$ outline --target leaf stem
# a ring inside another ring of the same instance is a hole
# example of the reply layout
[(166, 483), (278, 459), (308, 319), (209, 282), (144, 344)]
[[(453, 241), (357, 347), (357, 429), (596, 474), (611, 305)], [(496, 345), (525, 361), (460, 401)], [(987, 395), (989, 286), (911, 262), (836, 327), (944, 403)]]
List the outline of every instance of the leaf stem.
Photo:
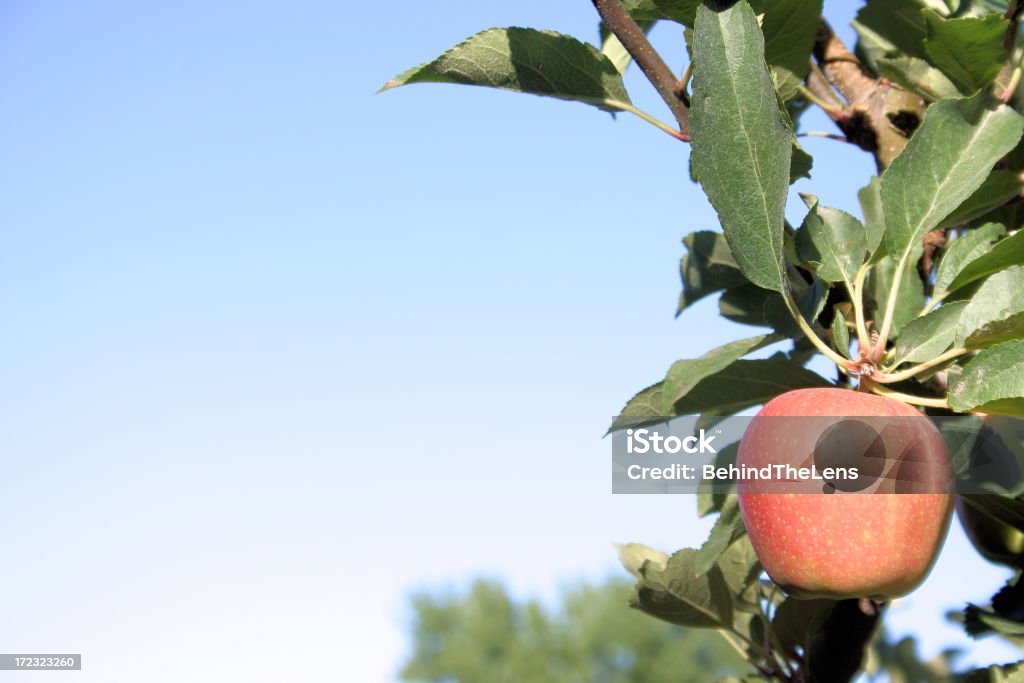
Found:
[[(785, 681), (790, 678), (778, 670), (780, 666), (774, 656), (761, 645), (754, 642), (736, 630), (723, 629), (716, 630), (744, 659), (751, 660), (751, 653), (744, 650), (737, 638), (748, 645), (765, 663), (764, 668), (752, 660), (751, 662), (762, 674)], [(772, 668), (767, 667), (774, 664)]]
[(824, 138), (844, 142), (849, 142), (848, 138), (844, 136), (832, 133), (828, 133), (823, 131), (806, 131), (808, 132), (797, 133), (797, 137), (811, 137)]
[(885, 372), (872, 374), (872, 380), (882, 384), (898, 382), (910, 379), (927, 370), (938, 365), (967, 353), (967, 349), (963, 348), (955, 348), (944, 353), (929, 361), (914, 366), (908, 369), (894, 373)]
[(676, 139), (687, 143), (690, 139), (683, 133), (670, 125), (639, 109), (633, 105), (621, 102), (616, 102), (616, 106), (627, 112), (632, 114), (649, 123)]
[(853, 307), (854, 307), (859, 350), (870, 355), (872, 352), (871, 338), (867, 330), (864, 314), (864, 306), (863, 293), (865, 281), (869, 268), (866, 263), (859, 268), (853, 283), (853, 289), (851, 294)]
[(1015, 93), (1020, 83), (1022, 74), (1022, 68), (1019, 63), (1013, 70), (1010, 80), (1000, 99), (1004, 103), (1008, 103)]
[(840, 355), (824, 342), (802, 316), (793, 299), (791, 293), (787, 290), (783, 297), (787, 308), (801, 330), (818, 351), (834, 362), (845, 374), (855, 374), (856, 364)]
[(907, 256), (910, 252), (909, 248), (906, 254), (898, 262), (889, 291), (882, 325), (879, 332), (879, 336), (872, 350), (872, 359), (877, 363), (884, 353), (894, 316), (898, 292), (906, 265)]
[(894, 399), (908, 404), (926, 407), (949, 409), (950, 405), (946, 399), (920, 397), (902, 393), (885, 388), (864, 376), (861, 380), (861, 385), (870, 391), (881, 396)]
[[(1022, 67), (1024, 67), (1024, 51), (1018, 57), (1011, 73), (1010, 79), (1000, 99), (1004, 104), (1009, 102), (1014, 95), (1020, 83), (1022, 74)], [(1011, 52), (1012, 50), (1012, 41), (1011, 43)]]
[(821, 98), (803, 84), (797, 84), (796, 89), (805, 99), (821, 108), (831, 117), (835, 119), (846, 119), (846, 114), (842, 109), (828, 102)]
[(749, 654), (733, 636), (727, 629), (718, 629), (717, 631), (726, 641), (743, 659), (749, 659)]
[(688, 65), (681, 78), (678, 85), (678, 91), (685, 94), (687, 88), (692, 77), (693, 71), (693, 62), (691, 61)]
[(592, 0), (603, 22), (617, 38), (664, 100), (673, 114), (678, 124), (680, 133), (689, 139), (689, 109), (684, 100), (684, 93), (678, 89), (679, 83), (674, 74), (651, 44), (645, 34), (622, 4), (621, 0)]

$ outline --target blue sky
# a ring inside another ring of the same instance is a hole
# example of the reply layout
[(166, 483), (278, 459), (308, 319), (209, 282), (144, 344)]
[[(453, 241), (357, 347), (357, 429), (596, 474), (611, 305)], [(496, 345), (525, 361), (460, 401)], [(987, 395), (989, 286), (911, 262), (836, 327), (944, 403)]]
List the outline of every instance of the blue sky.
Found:
[[(455, 86), (416, 86), (373, 97), (383, 81), (487, 26), (524, 25), (555, 29), (593, 40), (596, 29), (591, 3), (518, 3), (111, 2), (7, 2), (0, 9), (0, 327), (0, 532), (8, 548), (0, 560), (0, 651), (83, 652), (85, 681), (389, 681), (407, 650), (408, 594), (422, 588), (458, 588), (479, 574), (504, 579), (517, 594), (553, 597), (562, 585), (617, 572), (611, 542), (637, 540), (669, 550), (701, 542), (706, 529), (688, 497), (610, 495), (606, 423), (632, 393), (660, 377), (671, 363), (752, 332), (718, 319), (713, 299), (674, 319), (682, 235), (718, 224), (701, 193), (687, 178), (687, 148), (637, 120), (563, 102)], [(892, 627), (921, 633), (927, 653), (968, 641), (939, 617), (949, 606), (987, 598), (1005, 573), (978, 560), (955, 528), (931, 581), (892, 610)], [(854, 191), (872, 172), (867, 156), (832, 140), (808, 139), (805, 147), (819, 158), (812, 181), (799, 184), (826, 203), (856, 211)], [(681, 33), (665, 28), (653, 36), (674, 64), (681, 65)], [(638, 104), (661, 115), (657, 99), (633, 73), (628, 80)], [(977, 650), (979, 661), (1010, 658), (1011, 652), (991, 643)], [(846, 24), (854, 6), (833, 2), (836, 24)]]

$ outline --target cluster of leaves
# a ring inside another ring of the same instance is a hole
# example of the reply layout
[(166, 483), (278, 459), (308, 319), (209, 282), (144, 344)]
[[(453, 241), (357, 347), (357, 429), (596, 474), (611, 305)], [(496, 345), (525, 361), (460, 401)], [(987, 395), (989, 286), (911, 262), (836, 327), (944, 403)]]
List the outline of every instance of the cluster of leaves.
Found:
[[(887, 322), (885, 345), (878, 350), (879, 378), (900, 377), (941, 356), (950, 360), (916, 373), (925, 380), (944, 370), (953, 410), (1024, 415), (1024, 349), (1019, 342), (1024, 326), (1024, 238), (1016, 221), (1024, 167), (1020, 114), (995, 100), (991, 90), (1010, 57), (1003, 45), (1008, 24), (996, 7), (967, 2), (954, 13), (943, 2), (871, 0), (857, 16), (858, 51), (867, 66), (913, 92), (930, 92), (931, 107), (903, 154), (861, 191), (863, 220), (804, 196), (809, 212), (796, 231), (783, 218), (791, 181), (809, 172), (811, 160), (797, 143), (786, 104), (801, 100), (821, 4), (796, 1), (741, 3), (719, 12), (691, 0), (632, 0), (625, 5), (644, 28), (659, 20), (683, 23), (692, 57), (692, 171), (720, 216), (722, 232), (699, 231), (684, 237), (683, 288), (678, 313), (704, 296), (721, 291), (720, 313), (731, 320), (767, 328), (798, 341), (792, 352), (764, 360), (741, 360), (765, 341), (759, 337), (713, 350), (700, 359), (674, 364), (663, 382), (642, 392), (621, 412), (628, 417), (735, 413), (790, 389), (823, 385), (826, 381), (799, 367), (810, 358), (808, 342), (824, 339), (839, 358), (858, 360), (849, 343), (853, 329), (858, 352), (866, 349), (871, 322), (876, 333)], [(521, 28), (483, 30), (433, 61), (396, 76), (385, 88), (419, 82), (451, 82), (494, 87), (585, 102), (610, 111), (627, 111), (654, 120), (632, 104), (621, 76), (630, 60), (613, 35), (607, 33), (602, 50), (562, 34)], [(950, 244), (930, 272), (918, 272), (923, 237), (934, 229), (946, 229)], [(924, 392), (945, 396), (942, 385)], [(866, 325), (857, 329), (858, 312)]]
[[(784, 217), (792, 182), (811, 173), (812, 159), (799, 145), (794, 119), (812, 103), (821, 106), (842, 126), (868, 114), (832, 91), (823, 99), (810, 86), (829, 82), (813, 55), (821, 34), (821, 0), (762, 0), (700, 3), (696, 0), (622, 0), (641, 32), (661, 21), (683, 24), (690, 62), (677, 94), (689, 105), (678, 130), (634, 106), (621, 76), (632, 60), (616, 33), (603, 26), (600, 48), (557, 33), (520, 28), (492, 29), (479, 33), (434, 60), (396, 76), (384, 89), (417, 82), (450, 82), (493, 87), (582, 102), (607, 111), (632, 113), (691, 144), (690, 170), (717, 212), (722, 232), (704, 229), (685, 236), (678, 315), (701, 298), (717, 294), (722, 317), (763, 329), (762, 333), (672, 364), (664, 378), (633, 396), (612, 425), (612, 430), (680, 415), (701, 415), (701, 425), (761, 404), (788, 390), (860, 382), (860, 388), (926, 407), (932, 412), (1024, 416), (1024, 216), (1020, 212), (1024, 190), (1024, 97), (1015, 97), (1021, 80), (1021, 50), (1015, 46), (1017, 6), (998, 0), (868, 0), (855, 21), (857, 59), (883, 96), (901, 94), (901, 109), (888, 112), (889, 122), (902, 135), (891, 158), (876, 154), (880, 171), (859, 192), (861, 217), (821, 204), (814, 195), (802, 195), (807, 213), (795, 229)], [(807, 653), (807, 640), (831, 613), (831, 603), (786, 600), (761, 580), (733, 495), (698, 495), (699, 513), (719, 515), (706, 544), (665, 557), (639, 546), (628, 546), (622, 559), (638, 579), (633, 605), (671, 623), (720, 630), (739, 646), (761, 673), (790, 678)], [(987, 517), (1024, 532), (1019, 490), (984, 497)], [(805, 368), (809, 359), (820, 352), (835, 363), (841, 378), (835, 383)], [(748, 356), (785, 339), (792, 345), (766, 359)], [(966, 622), (992, 624), (979, 612)]]
[[(860, 192), (864, 221), (805, 196), (808, 211), (802, 225), (794, 231), (784, 221), (794, 135), (770, 88), (770, 72), (758, 55), (756, 18), (740, 4), (727, 11), (698, 13), (694, 34), (694, 85), (692, 115), (692, 158), (695, 174), (718, 213), (724, 234), (704, 231), (688, 235), (681, 270), (683, 286), (679, 312), (702, 297), (721, 291), (720, 314), (735, 321), (773, 328), (776, 334), (829, 340), (837, 365), (854, 375), (871, 344), (870, 324), (885, 337), (867, 358), (878, 368), (865, 377), (879, 384), (896, 384), (914, 378), (929, 380), (940, 367), (944, 371), (953, 410), (1024, 415), (1024, 270), (1024, 238), (1015, 225), (995, 221), (999, 208), (1019, 194), (1021, 168), (1010, 168), (1022, 130), (1022, 117), (986, 90), (934, 103), (901, 154)], [(663, 382), (643, 391), (621, 411), (631, 421), (699, 412), (732, 413), (789, 389), (820, 385), (821, 379), (797, 367), (807, 356), (797, 352), (764, 361), (741, 361), (742, 349), (731, 343), (695, 360), (674, 363)], [(919, 273), (923, 237), (938, 228), (955, 228), (948, 248), (930, 272)], [(944, 387), (927, 384), (914, 390), (932, 398), (945, 398)], [(882, 14), (881, 3), (869, 3), (863, 14)], [(712, 386), (728, 387), (728, 397), (706, 391)], [(761, 83), (764, 94), (759, 100), (751, 92), (753, 83)], [(750, 382), (729, 382), (733, 373), (752, 378)], [(856, 352), (850, 350), (851, 329), (857, 337)], [(754, 339), (743, 345), (747, 352), (758, 347)], [(961, 18), (947, 22), (986, 21), (980, 18)], [(747, 55), (733, 47), (745, 41)]]
[(1004, 42), (1009, 23), (1005, 15), (1010, 5), (1005, 2), (965, 2), (955, 3), (896, 0), (887, 3), (877, 2), (867, 3), (853, 24), (859, 34), (858, 57), (878, 74), (895, 82), (929, 101), (970, 95), (991, 84), (997, 77), (1007, 58)]

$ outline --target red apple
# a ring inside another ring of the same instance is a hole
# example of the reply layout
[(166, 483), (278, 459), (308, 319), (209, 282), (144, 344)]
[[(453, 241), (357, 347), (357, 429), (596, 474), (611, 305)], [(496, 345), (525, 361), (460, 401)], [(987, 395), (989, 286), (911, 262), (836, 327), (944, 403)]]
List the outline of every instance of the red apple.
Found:
[[(892, 598), (907, 594), (923, 581), (933, 564), (949, 528), (953, 502), (949, 457), (944, 441), (932, 422), (911, 406), (895, 400), (856, 391), (829, 388), (796, 390), (779, 396), (764, 406), (748, 427), (740, 443), (736, 463), (741, 469), (786, 465), (813, 470), (826, 480), (790, 474), (767, 479), (740, 478), (737, 487), (743, 520), (759, 560), (773, 581), (795, 598)], [(843, 479), (839, 468), (857, 468), (857, 479)]]

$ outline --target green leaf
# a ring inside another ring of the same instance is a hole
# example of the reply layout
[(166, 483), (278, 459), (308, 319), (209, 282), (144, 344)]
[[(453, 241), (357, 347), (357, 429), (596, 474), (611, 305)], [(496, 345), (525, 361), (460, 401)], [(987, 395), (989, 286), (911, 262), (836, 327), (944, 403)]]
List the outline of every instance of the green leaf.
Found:
[[(940, 430), (946, 442), (957, 483), (957, 490), (964, 496), (967, 492), (994, 493), (1014, 498), (1024, 494), (1024, 480), (1016, 474), (1024, 463), (1024, 421), (1011, 417), (987, 416), (983, 422), (976, 416), (962, 416), (958, 419), (947, 418), (940, 421)], [(973, 510), (966, 510), (970, 515), (976, 517)]]
[(660, 619), (682, 626), (701, 628), (731, 628), (733, 617), (732, 592), (718, 566), (712, 567), (710, 571), (701, 573), (696, 570), (696, 550), (684, 549), (673, 554), (664, 568), (648, 562), (641, 567), (639, 580), (630, 600), (630, 605)]
[[(795, 84), (803, 80), (808, 70), (810, 54), (813, 44), (822, 7), (822, 0), (752, 0), (749, 4), (759, 18), (765, 42), (764, 52), (767, 63), (773, 67), (781, 82), (779, 93), (788, 101), (795, 93)], [(693, 30), (700, 0), (653, 0), (662, 18), (668, 18), (684, 25), (688, 33)], [(693, 44), (688, 35), (687, 46)]]
[(623, 0), (622, 4), (629, 14), (637, 21), (655, 21), (666, 17), (659, 7), (659, 3), (654, 0)]
[[(781, 295), (749, 284), (727, 290), (719, 300), (719, 311), (722, 316), (735, 322), (748, 325), (770, 327), (780, 334), (798, 339), (804, 335), (790, 313)], [(796, 283), (794, 295), (798, 310), (807, 322), (812, 323), (822, 311), (826, 300), (827, 291), (820, 281), (816, 280), (810, 284)]]
[(980, 217), (1002, 206), (1015, 197), (1019, 195), (1024, 188), (1020, 174), (1009, 171), (998, 170), (991, 172), (982, 185), (962, 204), (948, 216), (939, 223), (943, 226), (958, 226)]
[(876, 60), (879, 73), (884, 77), (900, 85), (931, 103), (939, 100), (958, 97), (960, 92), (954, 83), (939, 70), (933, 67), (923, 59), (904, 55), (889, 57), (880, 57)]
[(1024, 501), (995, 494), (974, 494), (962, 496), (963, 502), (986, 517), (1020, 531), (1024, 531)]
[(942, 298), (955, 290), (952, 286), (958, 276), (967, 265), (989, 251), (992, 243), (1003, 231), (1003, 226), (995, 223), (990, 223), (964, 233), (948, 244), (937, 266), (935, 282), (933, 288), (933, 297)]
[[(1024, 636), (1024, 622), (1017, 620), (1003, 617), (986, 610), (978, 610), (975, 617), (992, 631), (1005, 636), (1014, 637), (1020, 637)], [(1024, 675), (1022, 675), (1020, 680), (1024, 680)]]
[(945, 442), (958, 487), (966, 484), (975, 485), (984, 469), (977, 467), (979, 452), (976, 446), (983, 428), (982, 422), (973, 416), (964, 415), (954, 418), (947, 418), (936, 422), (937, 426)]
[(494, 28), (479, 33), (447, 51), (435, 60), (408, 70), (387, 82), (381, 91), (404, 85), (423, 82), (452, 83), (483, 86), (583, 102), (607, 111), (631, 110), (632, 106), (618, 70), (609, 58), (592, 46), (565, 35), (553, 32), (522, 28)]
[[(701, 481), (698, 485), (697, 496), (698, 516), (703, 517), (709, 514), (720, 512), (731, 494), (735, 489), (735, 484), (729, 485)], [(738, 441), (719, 449), (713, 461), (715, 467), (725, 467), (734, 464), (738, 451)]]
[(842, 355), (847, 358), (851, 358), (850, 347), (850, 332), (846, 322), (846, 318), (837, 307), (834, 311), (833, 320), (831, 328), (831, 334), (834, 348)]
[(874, 257), (880, 257), (884, 255), (884, 249), (881, 254), (878, 251), (879, 247), (884, 245), (883, 241), (885, 236), (885, 222), (880, 191), (881, 187), (880, 179), (874, 175), (868, 185), (858, 191), (858, 197), (864, 218), (866, 243), (869, 253)]
[(949, 349), (954, 340), (957, 322), (967, 302), (950, 302), (922, 317), (914, 319), (904, 327), (895, 345), (893, 367), (902, 363), (918, 363), (931, 360)]
[(677, 316), (687, 307), (709, 294), (747, 282), (731, 253), (723, 235), (712, 231), (698, 231), (688, 235), (682, 240), (688, 250), (681, 260), (680, 271), (683, 287), (677, 311)]
[(928, 31), (921, 9), (931, 6), (942, 11), (940, 2), (926, 2), (922, 0), (868, 0), (858, 13), (852, 25), (858, 34), (862, 50), (867, 47), (865, 55), (870, 66), (877, 70), (876, 58), (880, 55), (904, 54), (922, 59), (926, 58), (923, 43)]
[(949, 287), (948, 291), (955, 291), (971, 283), (1007, 268), (1018, 265), (1024, 264), (1024, 231), (1019, 231), (996, 242), (989, 248), (985, 249), (974, 255), (958, 272)]
[(765, 4), (762, 29), (765, 42), (764, 54), (766, 60), (774, 69), (779, 96), (784, 100), (791, 100), (797, 93), (797, 87), (807, 75), (811, 52), (818, 27), (822, 10), (822, 0), (773, 0)]
[(711, 530), (709, 536), (697, 553), (695, 561), (696, 571), (700, 573), (707, 572), (718, 560), (723, 553), (741, 536), (745, 534), (745, 529), (739, 507), (738, 500), (735, 496), (729, 496), (724, 503), (719, 516)]
[(838, 209), (821, 206), (813, 195), (802, 195), (810, 210), (797, 234), (797, 248), (802, 259), (818, 277), (828, 282), (845, 282), (851, 289), (858, 270), (865, 261), (867, 256), (866, 230), (859, 220), (847, 213)]
[(626, 405), (615, 418), (607, 433), (640, 425), (663, 420), (661, 395), (663, 383), (659, 382), (644, 389), (631, 398)]
[(958, 16), (983, 16), (991, 14), (1005, 15), (1009, 8), (1009, 0), (963, 0), (957, 8), (955, 14)]
[(762, 335), (755, 337), (735, 341), (708, 352), (696, 359), (677, 361), (671, 366), (662, 385), (663, 414), (670, 414), (675, 403), (688, 394), (701, 380), (720, 371), (748, 353), (780, 340), (782, 338), (774, 335)]
[(788, 596), (777, 608), (772, 618), (772, 630), (784, 652), (794, 652), (798, 647), (806, 651), (810, 640), (823, 626), (837, 603), (833, 600), (823, 599), (796, 599)]
[[(917, 317), (925, 302), (923, 286), (916, 264), (922, 250), (921, 244), (917, 243), (913, 248), (911, 256), (904, 267), (898, 288), (891, 326), (891, 333), (898, 335), (906, 324)], [(876, 317), (875, 324), (876, 328), (881, 326), (881, 317), (886, 309), (897, 265), (897, 261), (888, 254), (878, 262), (869, 274), (866, 286), (867, 293), (876, 302), (875, 311)]]
[(797, 364), (778, 358), (757, 360), (739, 360), (700, 381), (686, 396), (675, 403), (674, 415), (688, 415), (708, 413), (719, 415), (733, 414), (743, 409), (763, 404), (780, 394), (797, 388), (833, 386), (829, 381)]
[(932, 63), (939, 68), (966, 94), (972, 94), (992, 82), (1006, 62), (1007, 57), (1003, 42), (1009, 23), (1006, 19), (998, 15), (945, 19), (934, 11), (925, 9), (923, 13), (927, 26), (927, 36), (924, 42), (924, 48)]
[(654, 4), (658, 7), (664, 17), (668, 18), (689, 27), (693, 27), (698, 6), (701, 4), (700, 0), (653, 0)]
[(813, 159), (798, 143), (794, 133), (792, 145), (792, 153), (789, 182), (791, 184), (802, 178), (810, 178), (810, 172), (813, 166)]
[(901, 267), (906, 266), (912, 250), (929, 230), (933, 229), (976, 190), (989, 174), (994, 163), (1015, 146), (1024, 128), (1024, 118), (1005, 105), (994, 106), (988, 94), (983, 92), (973, 98), (941, 101), (929, 107), (922, 123), (903, 150), (893, 161), (881, 177), (881, 195), (887, 224), (886, 241), (889, 254), (898, 259)]
[[(748, 537), (744, 533), (732, 543), (719, 557), (716, 565), (733, 594), (742, 599), (749, 589), (758, 582), (762, 569)], [(744, 608), (739, 599), (733, 603), (738, 607)]]
[(626, 570), (638, 578), (645, 562), (652, 562), (656, 567), (664, 568), (668, 563), (669, 555), (638, 543), (631, 543), (616, 546), (620, 561)]
[(958, 322), (955, 341), (958, 347), (979, 348), (1018, 338), (1024, 337), (1024, 266), (1015, 266), (990, 276), (966, 305)]
[[(791, 100), (796, 94), (796, 85), (802, 81), (807, 73), (812, 49), (822, 8), (822, 0), (754, 0), (750, 4), (755, 14), (762, 17), (761, 27), (764, 38), (764, 59), (775, 71), (777, 89), (783, 100)], [(701, 3), (697, 0), (654, 0), (664, 17), (673, 19), (691, 29), (695, 26), (697, 8)]]
[(695, 30), (694, 61), (694, 90), (691, 106), (692, 161), (699, 181), (717, 212), (731, 250), (745, 276), (756, 285), (781, 293), (785, 292), (786, 280), (783, 268), (783, 215), (788, 191), (792, 146), (792, 133), (785, 125), (765, 62), (763, 38), (754, 13), (744, 1), (716, 12), (703, 5), (698, 9)]
[[(949, 398), (951, 406), (958, 412), (968, 412), (974, 410), (991, 414), (1024, 417), (1024, 340), (1015, 340), (1002, 343), (983, 350), (965, 366), (960, 376), (950, 385)], [(1018, 528), (1024, 529), (1024, 524)]]

